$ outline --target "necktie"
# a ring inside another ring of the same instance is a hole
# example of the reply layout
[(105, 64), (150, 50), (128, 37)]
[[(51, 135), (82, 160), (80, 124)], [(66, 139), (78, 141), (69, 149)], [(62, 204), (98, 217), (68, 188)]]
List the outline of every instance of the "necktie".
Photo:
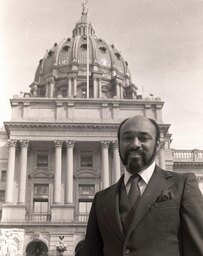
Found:
[(136, 175), (132, 175), (130, 178), (131, 182), (130, 190), (129, 191), (128, 196), (131, 206), (133, 206), (140, 196), (140, 190), (138, 185), (139, 179), (140, 181), (140, 177), (137, 173)]

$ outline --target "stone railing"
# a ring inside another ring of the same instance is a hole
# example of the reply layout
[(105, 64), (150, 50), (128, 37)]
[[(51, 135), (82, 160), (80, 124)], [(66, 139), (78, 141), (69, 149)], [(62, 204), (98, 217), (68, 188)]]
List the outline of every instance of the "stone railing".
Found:
[(87, 222), (88, 220), (89, 215), (85, 214), (80, 214), (76, 215), (76, 216), (75, 220), (79, 222)]
[(198, 162), (203, 162), (203, 150), (199, 150), (196, 149), (192, 150), (173, 150), (173, 157), (174, 161), (187, 162), (187, 161)]
[(26, 214), (26, 221), (29, 222), (50, 222), (51, 220), (51, 214), (43, 214), (45, 213), (41, 214), (36, 214), (36, 213), (34, 214)]

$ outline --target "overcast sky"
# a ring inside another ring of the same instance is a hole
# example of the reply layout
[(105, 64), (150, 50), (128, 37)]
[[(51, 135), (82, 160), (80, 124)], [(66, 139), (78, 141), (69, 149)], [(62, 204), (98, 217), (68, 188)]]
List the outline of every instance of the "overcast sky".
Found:
[[(138, 87), (141, 94), (143, 87), (145, 96), (152, 92), (155, 97), (160, 97), (165, 103), (163, 110), (163, 117), (164, 123), (171, 124), (170, 131), (173, 140), (171, 148), (188, 149), (198, 148), (203, 150), (203, 0), (89, 0), (88, 4), (89, 12), (89, 18), (98, 37), (104, 39), (107, 43), (115, 45), (129, 65), (133, 81)], [(72, 31), (76, 22), (81, 18), (81, 0), (0, 0), (0, 82), (1, 94), (0, 105), (1, 111), (0, 126), (3, 126), (3, 121), (10, 121), (10, 106), (9, 99), (21, 91), (29, 91), (29, 86), (33, 81), (35, 72), (39, 61), (45, 54), (48, 49), (52, 47), (55, 42), (59, 43), (65, 38), (72, 36)]]

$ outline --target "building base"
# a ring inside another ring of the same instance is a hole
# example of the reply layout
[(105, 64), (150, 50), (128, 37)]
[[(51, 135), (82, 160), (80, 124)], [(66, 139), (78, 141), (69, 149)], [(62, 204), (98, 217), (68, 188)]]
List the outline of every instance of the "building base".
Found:
[(5, 204), (3, 205), (2, 214), (2, 218), (1, 222), (25, 222), (26, 210), (26, 205), (22, 204), (17, 205), (9, 204)]

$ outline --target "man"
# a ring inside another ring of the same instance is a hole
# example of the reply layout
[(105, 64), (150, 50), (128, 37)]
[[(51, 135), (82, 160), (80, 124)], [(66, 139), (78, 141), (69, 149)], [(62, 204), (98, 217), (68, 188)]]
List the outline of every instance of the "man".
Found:
[(156, 154), (159, 149), (160, 139), (160, 135), (159, 128), (155, 121), (141, 116), (135, 116), (125, 120), (120, 125), (118, 132), (119, 151), (121, 159), (126, 168), (124, 174), (116, 184), (96, 194), (92, 206), (88, 223), (83, 254), (85, 256), (176, 256), (203, 256), (203, 198), (194, 174), (190, 173), (186, 174), (180, 174), (173, 172), (163, 170), (155, 165), (155, 158)]

